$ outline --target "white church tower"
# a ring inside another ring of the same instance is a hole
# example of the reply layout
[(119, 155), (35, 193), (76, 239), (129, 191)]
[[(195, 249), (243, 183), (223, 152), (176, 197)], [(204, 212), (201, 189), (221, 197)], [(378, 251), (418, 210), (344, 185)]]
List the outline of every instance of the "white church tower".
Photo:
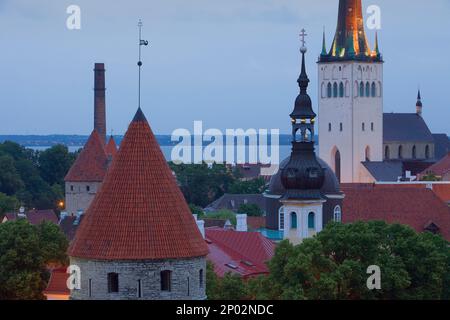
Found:
[(340, 0), (338, 22), (336, 33), (330, 52), (326, 51), (325, 34), (323, 41), (323, 48), (318, 62), (319, 96), (319, 155), (335, 172), (340, 182), (346, 183), (369, 182), (362, 164), (366, 161), (383, 161), (383, 60), (378, 47), (378, 38), (373, 52), (370, 48), (365, 34), (361, 0)]

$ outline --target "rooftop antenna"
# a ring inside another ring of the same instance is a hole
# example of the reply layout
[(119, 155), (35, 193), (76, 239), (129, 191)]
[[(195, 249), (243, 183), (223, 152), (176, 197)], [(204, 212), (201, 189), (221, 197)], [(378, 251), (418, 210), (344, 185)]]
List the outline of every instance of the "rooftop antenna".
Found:
[(138, 64), (139, 70), (139, 74), (138, 93), (138, 106), (140, 109), (141, 103), (141, 71), (143, 63), (142, 64), (141, 57), (141, 52), (142, 46), (148, 46), (149, 42), (147, 40), (143, 40), (142, 37), (142, 30), (143, 24), (141, 20), (141, 18), (138, 23), (139, 33), (139, 60), (137, 64)]

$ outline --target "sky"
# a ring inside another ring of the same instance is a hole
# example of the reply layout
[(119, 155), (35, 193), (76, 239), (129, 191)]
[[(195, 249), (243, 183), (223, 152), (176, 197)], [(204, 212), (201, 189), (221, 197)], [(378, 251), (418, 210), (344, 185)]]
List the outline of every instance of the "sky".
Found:
[[(321, 51), (322, 33), (325, 28), (329, 48), (336, 28), (338, 0), (69, 0), (0, 0), (0, 134), (89, 134), (93, 128), (93, 67), (95, 62), (104, 62), (106, 66), (107, 106), (107, 131), (123, 135), (137, 108), (137, 21), (143, 19), (143, 37), (151, 43), (143, 49), (142, 106), (155, 134), (169, 134), (178, 127), (193, 130), (193, 121), (202, 120), (204, 128), (234, 128), (279, 129), (283, 134), (290, 131), (289, 117), (298, 89), (296, 81), (300, 70), (299, 35), (301, 28), (307, 29), (307, 71), (311, 81), (309, 91), (317, 111), (317, 58)], [(363, 0), (364, 9), (374, 4), (381, 8), (380, 49), (384, 57), (384, 112), (415, 112), (416, 92), (420, 85), (424, 106), (424, 116), (433, 132), (450, 133), (450, 64), (447, 57), (450, 51), (450, 0), (419, 1), (415, 0)], [(81, 8), (81, 30), (70, 30), (66, 27), (67, 9), (72, 4)], [(374, 42), (374, 30), (366, 30), (370, 43)]]

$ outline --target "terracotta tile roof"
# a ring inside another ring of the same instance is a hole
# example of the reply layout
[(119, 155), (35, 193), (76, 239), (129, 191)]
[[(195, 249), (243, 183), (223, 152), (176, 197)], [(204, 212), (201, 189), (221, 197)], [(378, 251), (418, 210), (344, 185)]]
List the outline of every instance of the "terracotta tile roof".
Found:
[[(31, 210), (27, 212), (26, 213), (26, 217), (29, 223), (33, 225), (38, 225), (45, 221), (52, 222), (56, 224), (58, 224), (58, 218), (55, 213), (54, 210), (50, 209), (48, 210)], [(5, 215), (8, 221), (13, 221), (17, 220), (17, 215), (14, 213), (6, 213)]]
[(359, 221), (369, 221), (378, 220), (385, 221), (389, 223), (397, 223), (408, 225), (419, 232), (425, 231), (426, 226), (432, 223), (438, 226), (443, 237), (450, 241), (450, 208), (431, 190), (423, 188), (404, 187), (400, 185), (395, 186), (393, 185), (388, 186), (380, 185), (358, 184), (352, 185), (348, 184), (342, 186), (345, 195), (343, 213), (343, 222), (348, 223)]
[(266, 263), (273, 257), (275, 250), (275, 244), (260, 233), (256, 232), (239, 232), (232, 230), (226, 230), (218, 228), (205, 229), (205, 237), (209, 248), (209, 252), (207, 259), (213, 263), (215, 272), (219, 276), (223, 276), (229, 272), (241, 275), (245, 278), (270, 273)]
[(108, 161), (103, 144), (100, 137), (95, 129), (90, 136), (83, 149), (65, 177), (65, 181), (76, 182), (99, 182), (103, 181), (106, 171), (107, 171)]
[(130, 125), (119, 150), (107, 173), (101, 189), (86, 212), (69, 250), (70, 256), (88, 259), (113, 260), (143, 260), (199, 257), (208, 255), (208, 249), (187, 204), (165, 159), (146, 119), (140, 108)]
[(424, 176), (430, 173), (432, 173), (438, 176), (443, 176), (449, 173), (450, 173), (450, 153), (447, 154), (447, 155), (438, 162), (429, 167), (422, 172), (421, 171), (420, 176)]
[(111, 136), (105, 148), (106, 154), (113, 157), (116, 155), (117, 151), (117, 146), (115, 141), (113, 137), (114, 136)]
[(50, 278), (46, 289), (44, 290), (44, 294), (49, 295), (53, 294), (64, 295), (69, 295), (70, 291), (67, 287), (67, 282), (69, 275), (70, 274), (66, 273), (66, 268), (56, 268), (58, 269), (53, 269), (51, 272)]

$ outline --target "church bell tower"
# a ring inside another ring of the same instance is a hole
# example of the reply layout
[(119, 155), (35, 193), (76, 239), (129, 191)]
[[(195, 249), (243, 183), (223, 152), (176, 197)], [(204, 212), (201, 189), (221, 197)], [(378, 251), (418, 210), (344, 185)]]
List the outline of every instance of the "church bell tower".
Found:
[(349, 183), (368, 182), (362, 162), (383, 160), (383, 59), (378, 46), (378, 36), (376, 36), (374, 50), (370, 49), (365, 33), (362, 6), (361, 0), (340, 0), (336, 33), (330, 51), (326, 47), (325, 32), (322, 51), (318, 61), (319, 97), (319, 155), (334, 171), (340, 182)]

